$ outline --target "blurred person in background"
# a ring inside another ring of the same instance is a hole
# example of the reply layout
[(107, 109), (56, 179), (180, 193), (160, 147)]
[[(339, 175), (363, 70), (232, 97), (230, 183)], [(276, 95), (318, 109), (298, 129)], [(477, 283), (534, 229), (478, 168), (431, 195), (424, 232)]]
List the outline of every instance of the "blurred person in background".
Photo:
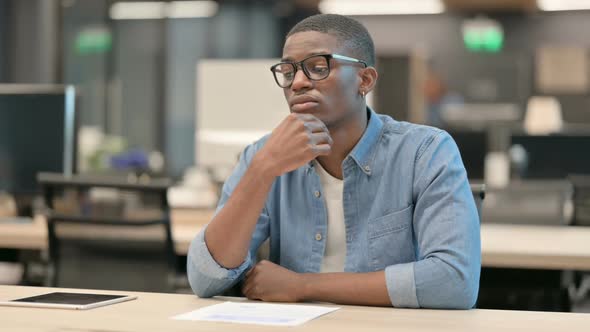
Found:
[(426, 98), (427, 110), (427, 124), (435, 127), (444, 128), (446, 125), (443, 113), (448, 106), (458, 106), (464, 104), (464, 99), (460, 94), (450, 91), (441, 76), (432, 70), (430, 70), (424, 84), (424, 94)]

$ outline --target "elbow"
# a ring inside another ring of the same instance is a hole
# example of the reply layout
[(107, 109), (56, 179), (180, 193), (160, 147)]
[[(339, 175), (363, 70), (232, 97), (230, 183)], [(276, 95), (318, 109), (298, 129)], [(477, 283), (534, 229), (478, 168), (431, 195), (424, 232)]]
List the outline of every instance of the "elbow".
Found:
[(436, 309), (448, 309), (465, 310), (474, 308), (477, 301), (479, 289), (479, 268), (460, 270), (462, 269), (456, 269), (448, 265), (444, 264), (434, 273), (434, 278), (429, 278), (428, 286), (418, 291), (418, 299), (420, 307)]
[(228, 289), (238, 282), (242, 274), (241, 270), (239, 271), (223, 269), (216, 264), (210, 256), (202, 255), (195, 255), (195, 252), (189, 252), (187, 259), (187, 275), (190, 286), (194, 294), (201, 298), (208, 298), (220, 295), (224, 293)]
[(214, 296), (208, 291), (207, 287), (203, 287), (204, 283), (202, 281), (202, 275), (198, 272), (198, 268), (192, 261), (190, 257), (190, 252), (187, 261), (187, 276), (189, 284), (194, 294), (201, 298), (206, 298)]
[(436, 293), (436, 295), (428, 298), (423, 297), (419, 300), (421, 308), (436, 309), (465, 310), (474, 308), (477, 300), (478, 292), (478, 286), (473, 286), (473, 285), (461, 282), (462, 283), (456, 283), (452, 285), (443, 285)]
[(219, 295), (218, 287), (214, 287), (220, 282), (209, 278), (199, 271), (197, 265), (191, 264), (189, 258), (187, 266), (187, 275), (190, 286), (194, 294), (201, 298), (209, 298), (214, 296)]
[(206, 275), (202, 270), (203, 268), (202, 264), (202, 260), (198, 259), (200, 257), (195, 257), (194, 252), (189, 251), (187, 259), (187, 276), (189, 284), (194, 294), (201, 298), (207, 298), (211, 297), (216, 296), (216, 289), (215, 285), (219, 283), (219, 281)]
[(479, 289), (479, 274), (475, 274), (473, 275), (463, 275), (458, 278), (451, 278), (452, 281), (443, 293), (443, 298), (445, 298), (445, 308), (449, 309), (466, 310), (474, 308), (477, 301)]
[(201, 287), (198, 286), (198, 283), (196, 284), (192, 282), (189, 282), (194, 294), (200, 298), (210, 298), (217, 295), (209, 289)]
[(475, 307), (478, 297), (481, 266), (480, 257), (480, 252), (474, 250), (469, 258), (453, 260), (438, 260), (440, 276), (439, 283), (440, 291), (440, 299), (443, 300), (440, 306), (448, 309), (467, 310)]
[(478, 293), (478, 286), (470, 285), (467, 283), (461, 283), (455, 287), (454, 291), (449, 292), (449, 298), (448, 309), (466, 310), (474, 308), (477, 301)]

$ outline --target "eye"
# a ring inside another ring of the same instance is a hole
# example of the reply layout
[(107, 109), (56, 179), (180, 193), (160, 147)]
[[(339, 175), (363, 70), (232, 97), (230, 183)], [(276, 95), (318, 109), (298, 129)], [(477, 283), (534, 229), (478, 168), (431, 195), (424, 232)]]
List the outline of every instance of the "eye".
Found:
[(324, 74), (328, 72), (328, 66), (324, 65), (313, 65), (310, 70), (312, 72), (316, 74)]
[(275, 67), (274, 71), (278, 74), (280, 74), (284, 77), (288, 79), (292, 78), (294, 76), (294, 72), (292, 66), (288, 65), (284, 64), (286, 65), (282, 65)]

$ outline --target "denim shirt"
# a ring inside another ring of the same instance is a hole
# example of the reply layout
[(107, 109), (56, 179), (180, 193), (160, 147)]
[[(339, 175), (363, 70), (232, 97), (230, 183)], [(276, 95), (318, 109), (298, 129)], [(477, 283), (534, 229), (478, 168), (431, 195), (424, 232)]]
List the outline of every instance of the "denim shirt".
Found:
[[(346, 236), (345, 272), (368, 272), (384, 270), (389, 298), (394, 307), (412, 307), (467, 309), (473, 307), (478, 293), (481, 262), (480, 234), (478, 214), (458, 148), (449, 134), (436, 128), (397, 121), (368, 109), (369, 122), (360, 140), (342, 163), (344, 181), (343, 202)], [(192, 242), (188, 254), (187, 266), (190, 285), (199, 297), (217, 296), (242, 279), (245, 272), (253, 266), (258, 247), (269, 237), (271, 261), (298, 273), (319, 273), (325, 249), (327, 229), (327, 213), (319, 177), (313, 169), (313, 162), (275, 178), (253, 233), (249, 253), (242, 264), (234, 269), (227, 269), (219, 265), (212, 257), (205, 243), (203, 229)], [(256, 153), (267, 140), (267, 136), (245, 148), (235, 169), (224, 185), (217, 211), (223, 208)]]

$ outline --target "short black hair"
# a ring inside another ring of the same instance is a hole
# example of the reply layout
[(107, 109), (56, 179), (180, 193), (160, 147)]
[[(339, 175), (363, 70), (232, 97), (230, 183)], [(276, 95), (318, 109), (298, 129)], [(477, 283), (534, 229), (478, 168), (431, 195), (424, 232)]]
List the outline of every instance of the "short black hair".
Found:
[(342, 45), (350, 48), (353, 52), (370, 66), (374, 66), (375, 62), (375, 50), (373, 41), (367, 29), (361, 23), (356, 20), (346, 16), (334, 14), (318, 14), (306, 18), (295, 25), (289, 32), (286, 37), (287, 38), (296, 33), (310, 31), (315, 31), (329, 34), (335, 36)]

